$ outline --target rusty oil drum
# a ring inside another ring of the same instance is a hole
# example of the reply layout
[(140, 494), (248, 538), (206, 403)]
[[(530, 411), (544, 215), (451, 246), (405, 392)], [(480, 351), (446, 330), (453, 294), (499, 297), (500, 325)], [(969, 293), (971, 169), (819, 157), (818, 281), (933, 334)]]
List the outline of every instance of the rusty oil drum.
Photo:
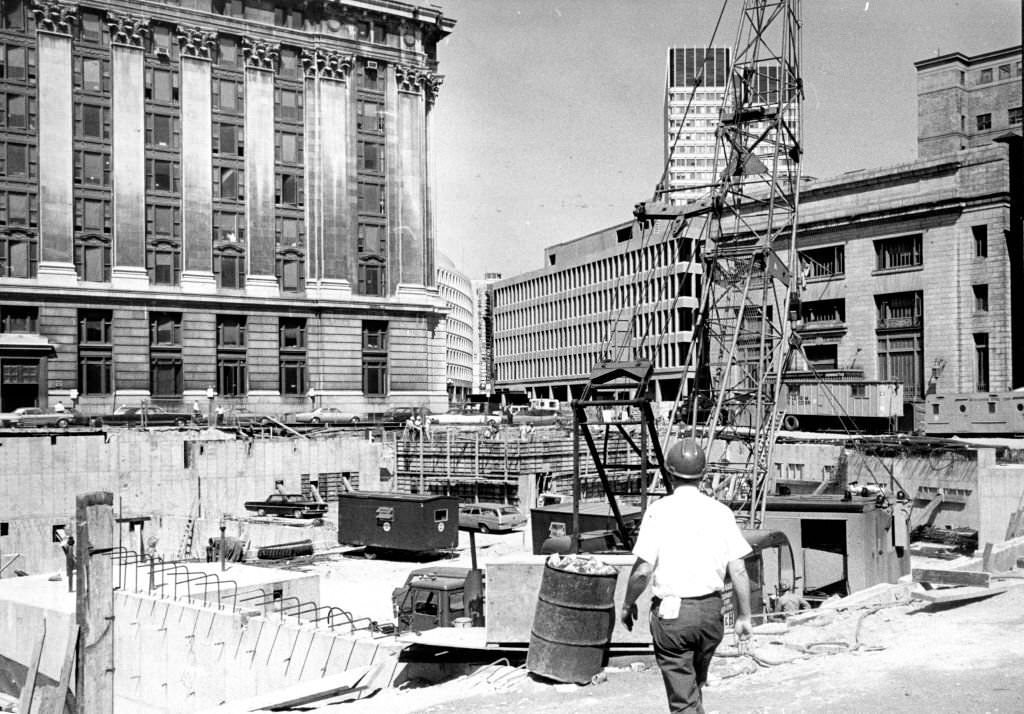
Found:
[(606, 651), (615, 621), (614, 597), (618, 573), (600, 575), (566, 571), (545, 564), (531, 635), (526, 666), (530, 672), (557, 681), (571, 683), (586, 683), (602, 670)]

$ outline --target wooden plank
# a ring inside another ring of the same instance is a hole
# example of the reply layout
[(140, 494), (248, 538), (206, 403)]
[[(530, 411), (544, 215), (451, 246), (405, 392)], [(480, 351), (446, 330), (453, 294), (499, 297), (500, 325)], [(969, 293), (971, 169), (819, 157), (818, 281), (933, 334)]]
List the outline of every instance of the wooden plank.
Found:
[(1004, 584), (992, 587), (976, 587), (970, 586), (945, 588), (933, 590), (911, 592), (911, 598), (937, 604), (946, 604), (958, 602), (965, 602), (985, 598), (1005, 592), (1010, 587)]
[(987, 542), (984, 546), (982, 560), (982, 571), (991, 571), (991, 564), (993, 545), (991, 542)]
[(44, 711), (59, 713), (64, 712), (74, 712), (74, 698), (69, 698), (70, 680), (74, 671), (79, 633), (79, 628), (77, 624), (72, 624), (69, 634), (65, 657), (56, 687), (47, 692), (47, 701)]
[(42, 630), (34, 647), (25, 682), (20, 695), (19, 702), (18, 711), (27, 714), (31, 711), (31, 707), (35, 692), (37, 676), (43, 648), (46, 636), (46, 622), (44, 618)]
[(913, 582), (924, 583), (929, 583), (933, 585), (944, 585), (988, 587), (990, 583), (990, 574), (987, 572), (913, 568), (912, 573)]
[(109, 492), (92, 492), (78, 495), (76, 501), (76, 600), (76, 621), (81, 631), (78, 665), (76, 669), (76, 709), (79, 714), (111, 714), (113, 710), (113, 592), (111, 551), (114, 545), (113, 495)]

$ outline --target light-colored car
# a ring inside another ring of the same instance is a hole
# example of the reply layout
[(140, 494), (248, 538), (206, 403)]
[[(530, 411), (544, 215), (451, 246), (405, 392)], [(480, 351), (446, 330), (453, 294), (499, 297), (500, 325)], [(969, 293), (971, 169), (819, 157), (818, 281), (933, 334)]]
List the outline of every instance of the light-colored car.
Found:
[(14, 427), (51, 427), (64, 428), (75, 425), (86, 425), (90, 419), (77, 410), (69, 409), (62, 411), (54, 411), (49, 409), (35, 408), (19, 408), (12, 420), (6, 419)]
[(360, 415), (345, 411), (336, 407), (321, 407), (312, 411), (297, 413), (294, 417), (294, 421), (298, 423), (321, 424), (358, 424), (361, 420)]
[(35, 411), (38, 412), (43, 410), (33, 407), (19, 407), (10, 412), (0, 412), (0, 427), (9, 427), (15, 425), (19, 417), (31, 411)]
[(452, 408), (447, 413), (429, 416), (430, 424), (447, 425), (479, 425), (488, 424), (501, 425), (503, 418), (501, 412), (488, 411), (484, 404), (474, 404), (459, 408)]
[(483, 533), (494, 531), (505, 531), (525, 525), (527, 517), (515, 506), (497, 503), (467, 503), (459, 505), (459, 524), (460, 528), (476, 529)]

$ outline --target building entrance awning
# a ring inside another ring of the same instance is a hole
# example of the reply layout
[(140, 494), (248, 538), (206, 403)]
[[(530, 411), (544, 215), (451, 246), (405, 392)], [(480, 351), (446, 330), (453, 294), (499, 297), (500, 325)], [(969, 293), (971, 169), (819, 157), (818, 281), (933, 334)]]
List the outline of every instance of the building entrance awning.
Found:
[(37, 357), (49, 357), (56, 356), (56, 347), (41, 335), (30, 333), (2, 333), (0, 337), (0, 357), (30, 356)]

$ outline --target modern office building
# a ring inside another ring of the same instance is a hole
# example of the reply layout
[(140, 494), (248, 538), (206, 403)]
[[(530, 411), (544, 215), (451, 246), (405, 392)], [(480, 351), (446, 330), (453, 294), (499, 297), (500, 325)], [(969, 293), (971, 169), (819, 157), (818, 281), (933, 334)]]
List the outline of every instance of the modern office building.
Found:
[(970, 147), (985, 145), (1009, 133), (1022, 134), (1022, 45), (971, 56), (956, 52), (916, 62), (918, 103), (918, 153), (920, 158), (927, 158)]
[[(903, 381), (905, 398), (919, 401), (929, 389), (947, 393), (1007, 391), (1024, 385), (1024, 239), (1022, 235), (1022, 142), (1019, 128), (1005, 126), (993, 137), (941, 153), (922, 150), (922, 158), (903, 165), (850, 172), (834, 178), (808, 181), (802, 186), (798, 248), (802, 265), (800, 334), (805, 355), (793, 367), (854, 371), (869, 379)], [(667, 254), (659, 252), (658, 239), (641, 239), (636, 228), (626, 224), (545, 249), (544, 268), (495, 284), (495, 343), (498, 386), (524, 388), (540, 396), (577, 395), (613, 332), (621, 330), (620, 305), (637, 316), (628, 335), (636, 356), (655, 360), (656, 399), (671, 399), (689, 376), (681, 372), (699, 293), (700, 268), (688, 275), (689, 238), (667, 240)], [(991, 66), (997, 79), (1007, 53), (991, 53)], [(666, 295), (682, 295), (678, 303), (661, 300)], [(692, 226), (684, 234), (697, 237), (700, 231)]]
[(445, 305), (436, 292), (426, 130), (442, 78), (437, 72), (437, 44), (455, 25), (435, 7), (399, 2), (293, 2), (286, 0), (182, 0), (178, 2), (91, 0), (70, 5), (52, 0), (4, 0), (0, 21), (2, 89), (0, 204), (0, 408), (75, 399), (86, 412), (142, 401), (189, 402), (213, 389), (220, 399), (268, 412), (293, 411), (310, 399), (370, 413), (394, 403), (445, 403)]
[[(693, 237), (668, 235), (665, 222), (646, 233), (627, 223), (544, 249), (544, 268), (495, 283), (493, 287), (494, 311), (494, 357), (497, 387), (526, 390), (532, 397), (549, 397), (566, 400), (579, 396), (592, 368), (605, 358), (632, 359), (634, 354), (655, 361), (655, 400), (673, 400), (678, 394), (700, 291), (700, 263), (692, 260)], [(618, 348), (625, 345), (633, 349), (621, 353)]]
[(463, 402), (473, 390), (473, 368), (475, 349), (474, 293), (471, 281), (455, 267), (450, 258), (437, 251), (437, 284), (440, 295), (447, 305), (448, 311), (446, 319), (446, 370), (448, 398), (450, 402)]
[[(674, 205), (691, 203), (707, 195), (716, 184), (726, 165), (722, 139), (718, 135), (721, 114), (732, 110), (737, 92), (736, 79), (732, 78), (731, 49), (723, 47), (674, 47), (668, 49), (667, 58), (664, 121), (664, 158), (667, 169), (665, 200)], [(748, 101), (771, 106), (779, 102), (780, 68), (776, 63), (759, 64), (757, 70), (747, 82)], [(771, 141), (764, 141), (753, 151), (762, 161), (765, 170), (770, 170), (776, 145)], [(787, 124), (794, 133), (798, 131), (796, 112), (788, 108), (784, 115)], [(783, 176), (794, 168), (786, 156), (780, 158), (780, 171)], [(764, 131), (764, 124), (754, 124), (754, 131)]]

